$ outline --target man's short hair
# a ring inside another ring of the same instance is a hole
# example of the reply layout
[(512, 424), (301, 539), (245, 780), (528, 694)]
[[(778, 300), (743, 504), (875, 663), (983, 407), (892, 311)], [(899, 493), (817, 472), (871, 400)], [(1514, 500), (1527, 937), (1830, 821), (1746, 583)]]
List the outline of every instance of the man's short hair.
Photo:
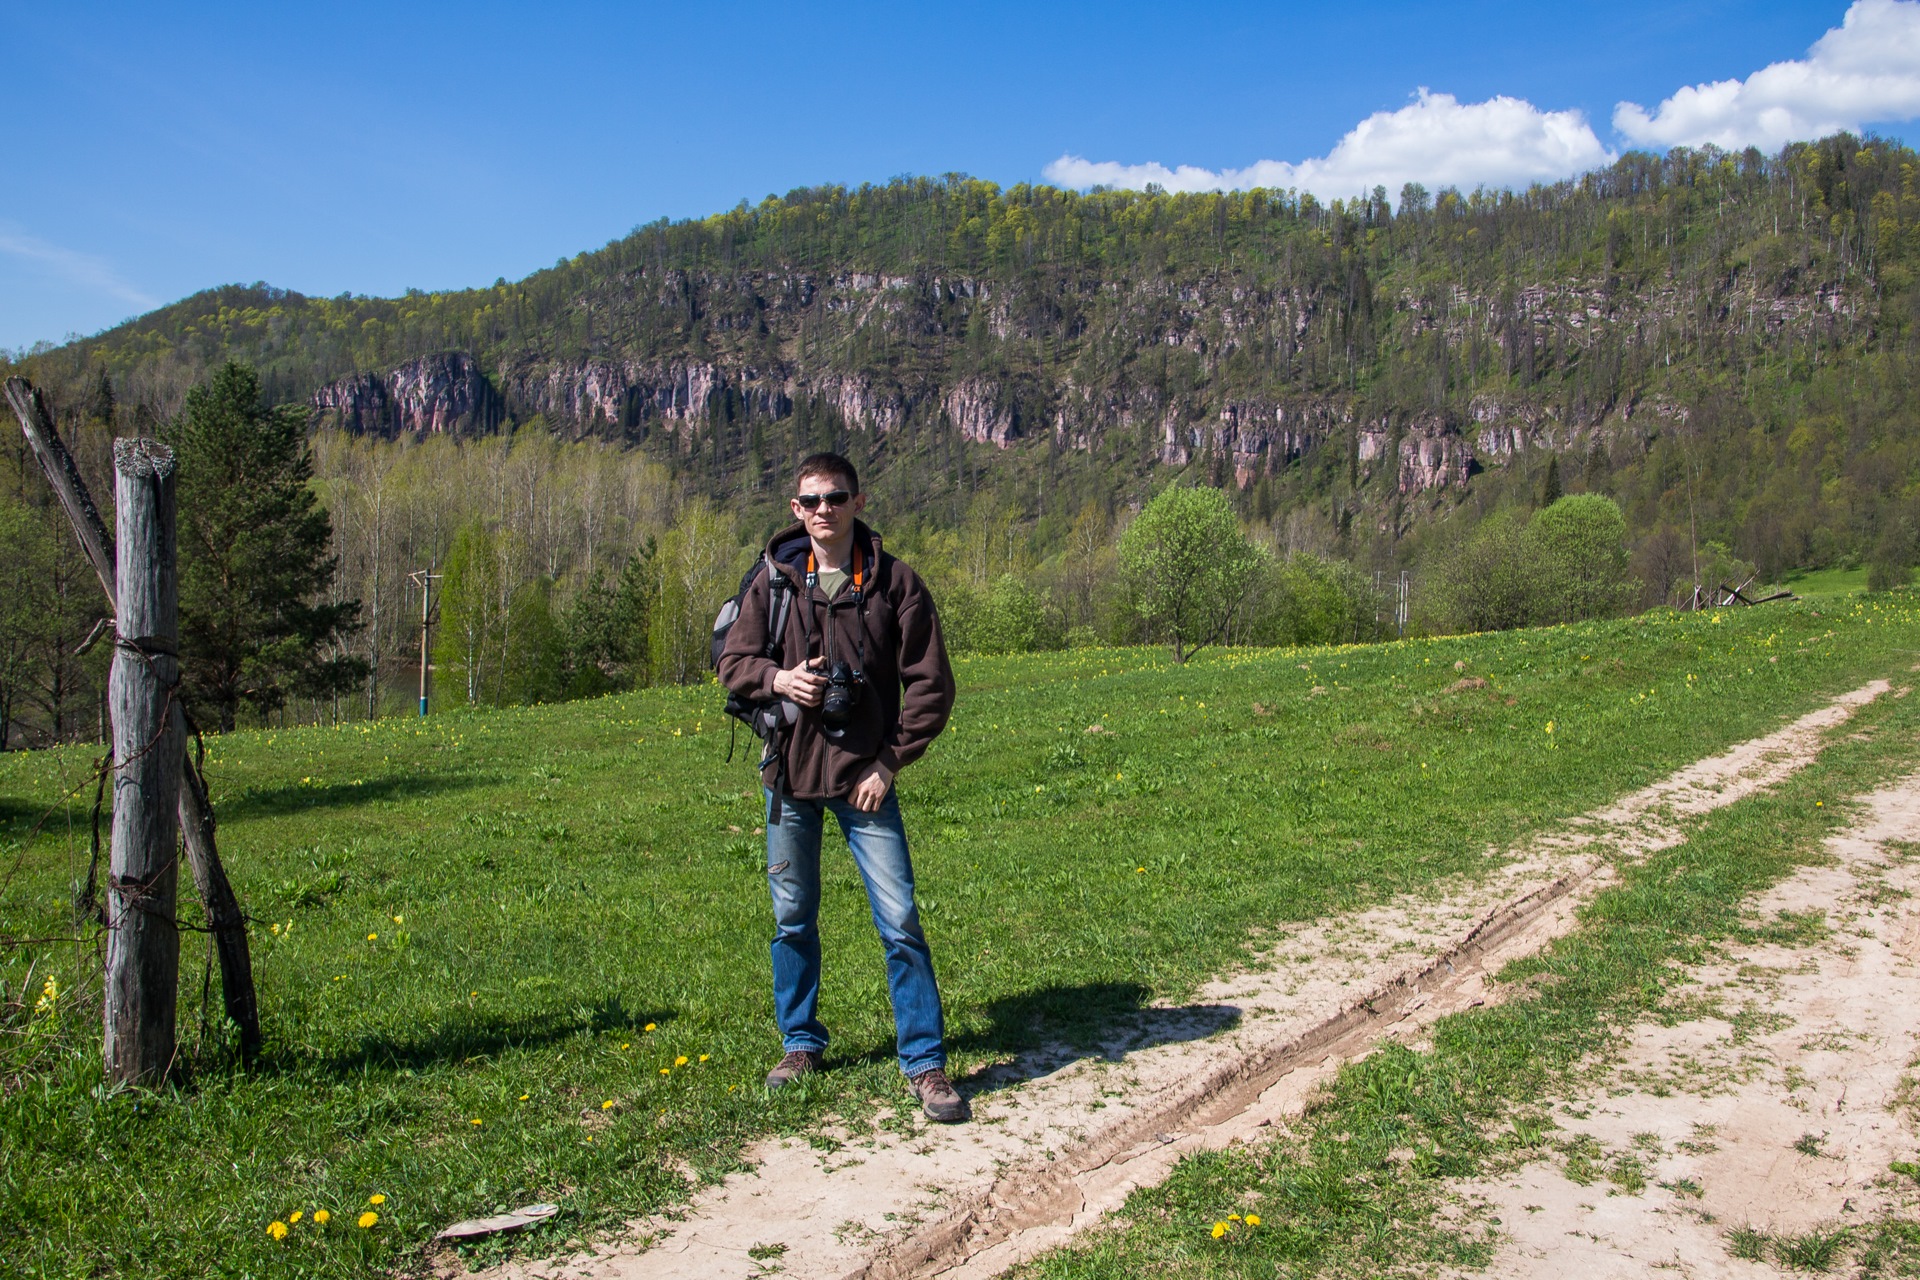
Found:
[(833, 452), (818, 452), (808, 456), (802, 460), (796, 472), (794, 482), (797, 487), (801, 481), (811, 476), (843, 481), (849, 493), (856, 494), (860, 492), (858, 476), (853, 464), (845, 457)]

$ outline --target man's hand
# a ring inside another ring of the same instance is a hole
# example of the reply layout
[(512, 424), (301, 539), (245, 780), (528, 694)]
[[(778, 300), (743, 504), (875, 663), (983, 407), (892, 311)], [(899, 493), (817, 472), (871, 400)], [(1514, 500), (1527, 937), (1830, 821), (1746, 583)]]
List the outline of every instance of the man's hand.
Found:
[(806, 660), (794, 668), (777, 671), (773, 681), (773, 689), (777, 694), (807, 708), (820, 706), (827, 683), (826, 677), (811, 668), (813, 660)]
[(851, 802), (856, 809), (865, 812), (876, 812), (884, 801), (895, 775), (889, 770), (877, 762), (869, 765), (856, 782), (850, 797)]

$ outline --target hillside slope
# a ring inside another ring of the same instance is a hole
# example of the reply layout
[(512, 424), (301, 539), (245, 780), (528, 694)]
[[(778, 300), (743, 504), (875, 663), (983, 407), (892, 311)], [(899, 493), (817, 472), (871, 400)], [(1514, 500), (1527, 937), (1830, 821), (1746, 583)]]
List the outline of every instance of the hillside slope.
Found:
[(1773, 571), (1859, 557), (1880, 534), (1912, 473), (1914, 264), (1920, 248), (1914, 152), (1892, 143), (1842, 136), (1764, 156), (1704, 150), (1630, 156), (1580, 179), (1523, 193), (1408, 190), (1329, 205), (1282, 191), (1203, 195), (1010, 188), (955, 176), (798, 191), (703, 220), (655, 224), (514, 284), (393, 299), (313, 299), (260, 286), (213, 289), (91, 339), (24, 358), (28, 371), (78, 405), (110, 383), (122, 412), (171, 413), (189, 385), (229, 355), (260, 365), (275, 398), (308, 402), (317, 422), (378, 435), (487, 432), (517, 426), (645, 444), (716, 496), (760, 492), (782, 460), (816, 443), (840, 443), (891, 475), (904, 509), (953, 511), (983, 481), (1012, 488), (1031, 513), (1068, 499), (1138, 497), (1169, 466), (1242, 489), (1250, 517), (1290, 520), (1290, 542), (1314, 545), (1355, 534), (1387, 551), (1418, 519), (1475, 492), (1480, 510), (1558, 453), (1569, 487), (1614, 491), (1643, 535), (1688, 519)]

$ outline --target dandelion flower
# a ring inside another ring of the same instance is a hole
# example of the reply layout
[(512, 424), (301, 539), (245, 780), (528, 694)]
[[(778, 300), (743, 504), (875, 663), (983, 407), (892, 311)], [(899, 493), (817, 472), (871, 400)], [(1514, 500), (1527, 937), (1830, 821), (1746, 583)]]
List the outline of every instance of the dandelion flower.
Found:
[(1229, 1221), (1241, 1221), (1241, 1215), (1237, 1214), (1231, 1214), (1227, 1216)]
[(404, 923), (404, 915), (395, 915), (391, 918), (394, 924), (399, 925)]
[(290, 1225), (297, 1224), (303, 1216), (302, 1211), (293, 1211), (289, 1216), (287, 1220)]
[(675, 1058), (673, 1066), (678, 1067), (683, 1066), (688, 1064), (689, 1060), (687, 1056), (682, 1055)]
[(655, 1031), (656, 1024), (651, 1022), (644, 1025), (643, 1031), (650, 1032)]
[(620, 1049), (624, 1051), (630, 1047), (630, 1043), (621, 1043)]
[(1217, 1240), (1225, 1236), (1230, 1229), (1229, 1223), (1225, 1221), (1217, 1221), (1212, 1225), (1211, 1235), (1213, 1239)]
[(530, 1094), (524, 1093), (520, 1095), (518, 1100), (524, 1101), (529, 1099)]
[(268, 1225), (267, 1232), (275, 1241), (283, 1240), (288, 1233), (288, 1227), (286, 1223), (276, 1220)]
[(370, 932), (367, 936), (366, 940), (370, 942), (377, 940), (378, 934)]
[(316, 1225), (323, 1226), (327, 1225), (331, 1219), (331, 1212), (325, 1209), (321, 1209), (314, 1212), (312, 1216), (313, 1221)]
[(659, 1069), (659, 1073), (664, 1076), (670, 1075), (670, 1068), (664, 1068)]
[(386, 1201), (384, 1194), (377, 1193), (370, 1196), (368, 1202), (370, 1205), (377, 1206), (383, 1205)]
[(482, 1119), (478, 1118), (474, 1118), (470, 1120), (470, 1124), (477, 1126), (482, 1125)]
[(602, 1111), (611, 1110), (615, 1105), (615, 1101), (610, 1099), (602, 1102)]
[(363, 1229), (370, 1229), (379, 1221), (379, 1215), (370, 1210), (360, 1214), (357, 1220), (357, 1225)]
[(1256, 1214), (1247, 1214), (1244, 1219), (1245, 1224), (1251, 1227), (1258, 1227), (1261, 1223), (1260, 1217)]
[(700, 1054), (698, 1060), (703, 1063), (709, 1061), (711, 1056), (710, 1054)]

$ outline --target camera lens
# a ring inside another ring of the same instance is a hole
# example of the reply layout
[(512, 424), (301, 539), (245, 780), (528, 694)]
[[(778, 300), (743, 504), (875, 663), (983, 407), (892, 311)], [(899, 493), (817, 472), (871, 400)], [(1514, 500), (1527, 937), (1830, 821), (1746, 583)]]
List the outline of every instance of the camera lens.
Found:
[(823, 696), (820, 711), (821, 725), (830, 730), (841, 730), (847, 726), (858, 701), (858, 678), (845, 661), (835, 661), (826, 677), (828, 686)]

